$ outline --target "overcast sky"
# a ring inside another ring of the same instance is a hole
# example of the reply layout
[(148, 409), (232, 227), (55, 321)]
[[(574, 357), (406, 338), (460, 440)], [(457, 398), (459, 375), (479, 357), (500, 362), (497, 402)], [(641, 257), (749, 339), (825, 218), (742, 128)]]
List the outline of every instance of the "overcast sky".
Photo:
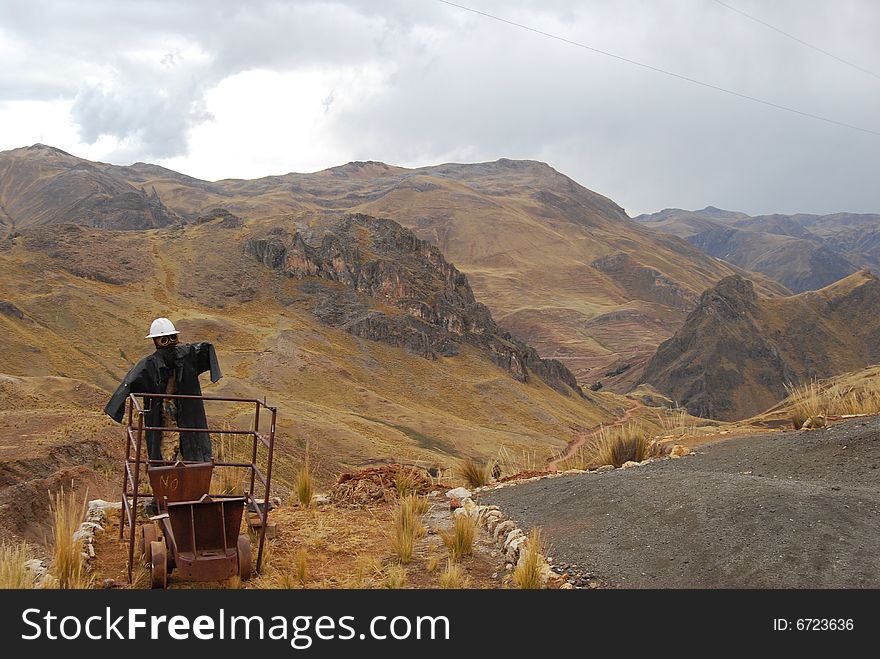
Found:
[[(44, 142), (86, 158), (121, 164), (148, 160), (208, 180), (317, 170), (355, 160), (376, 160), (406, 166), (516, 158), (540, 160), (621, 204), (632, 215), (668, 207), (699, 208), (710, 205), (750, 212), (880, 212), (880, 137), (780, 111), (628, 64), (432, 0), (236, 1), (2, 0), (0, 10), (0, 150)], [(459, 0), (461, 4), (632, 59), (782, 105), (880, 132), (880, 2), (869, 0), (728, 0), (724, 2), (875, 74), (865, 73), (787, 38), (711, 0)]]

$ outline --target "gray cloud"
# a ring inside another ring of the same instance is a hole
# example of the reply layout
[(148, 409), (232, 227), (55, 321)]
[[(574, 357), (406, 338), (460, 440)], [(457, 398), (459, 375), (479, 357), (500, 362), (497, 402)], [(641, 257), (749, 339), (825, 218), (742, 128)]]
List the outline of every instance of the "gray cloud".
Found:
[[(1, 35), (12, 38), (14, 65), (0, 70), (0, 100), (62, 97), (74, 100), (72, 114), (86, 143), (110, 134), (125, 143), (111, 158), (141, 160), (186, 154), (190, 130), (209, 119), (204, 95), (225, 78), (247, 70), (308, 71), (377, 66), (388, 75), (382, 93), (366, 99), (345, 99), (350, 89), (327, 88), (324, 104), (335, 136), (350, 149), (351, 158), (415, 165), (448, 160), (491, 160), (501, 157), (542, 159), (587, 186), (609, 196), (635, 214), (668, 206), (697, 207), (711, 204), (755, 212), (880, 211), (880, 197), (874, 179), (880, 138), (795, 116), (666, 77), (429, 0), (392, 0), (319, 2), (167, 2), (158, 0), (25, 3), (13, 0), (0, 6)], [(880, 131), (880, 82), (767, 30), (709, 0), (577, 2), (573, 0), (470, 0), (467, 4), (577, 41), (782, 104)], [(755, 0), (728, 0), (736, 6), (864, 67), (878, 69), (880, 46), (873, 33), (880, 22), (880, 4), (868, 0), (759, 3)]]

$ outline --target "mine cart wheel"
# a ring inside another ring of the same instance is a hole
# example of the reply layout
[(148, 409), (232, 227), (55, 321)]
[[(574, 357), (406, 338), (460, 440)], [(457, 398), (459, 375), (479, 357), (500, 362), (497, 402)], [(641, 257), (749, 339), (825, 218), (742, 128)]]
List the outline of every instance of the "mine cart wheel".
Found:
[(238, 560), (239, 576), (242, 581), (250, 579), (252, 572), (251, 545), (250, 539), (247, 535), (243, 534), (239, 536), (237, 544), (238, 554)]
[(151, 587), (155, 589), (164, 589), (167, 585), (167, 556), (166, 547), (164, 541), (152, 541), (150, 545), (151, 549)]
[(158, 531), (154, 522), (150, 522), (143, 525), (140, 541), (141, 554), (143, 558), (144, 565), (148, 567), (151, 565), (151, 543), (157, 541), (159, 538)]

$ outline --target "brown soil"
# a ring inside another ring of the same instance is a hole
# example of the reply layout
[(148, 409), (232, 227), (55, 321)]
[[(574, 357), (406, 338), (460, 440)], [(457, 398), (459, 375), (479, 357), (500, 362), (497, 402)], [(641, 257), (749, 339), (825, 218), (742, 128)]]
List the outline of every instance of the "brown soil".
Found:
[[(396, 563), (389, 541), (393, 505), (382, 504), (368, 508), (339, 507), (332, 505), (315, 508), (283, 507), (270, 513), (271, 521), (277, 525), (277, 537), (267, 541), (266, 563), (261, 576), (241, 585), (245, 588), (303, 588), (296, 573), (297, 551), (304, 549), (308, 558), (304, 588), (384, 588), (389, 568)], [(438, 588), (440, 574), (445, 566), (447, 553), (436, 531), (452, 524), (446, 500), (434, 497), (431, 508), (423, 521), (428, 528), (428, 534), (417, 542), (412, 561), (405, 566), (406, 578), (403, 588)], [(95, 545), (97, 556), (95, 586), (128, 587), (126, 573), (128, 542), (118, 542), (118, 515), (114, 513)], [(462, 560), (471, 588), (502, 588), (502, 578), (507, 574), (499, 557), (490, 555), (497, 550), (484, 532), (476, 544), (474, 555)], [(203, 588), (238, 587), (235, 582), (205, 583), (179, 581), (172, 572), (168, 588)], [(135, 570), (135, 588), (149, 588), (148, 572), (138, 565)], [(432, 556), (436, 558), (436, 567), (429, 570)]]

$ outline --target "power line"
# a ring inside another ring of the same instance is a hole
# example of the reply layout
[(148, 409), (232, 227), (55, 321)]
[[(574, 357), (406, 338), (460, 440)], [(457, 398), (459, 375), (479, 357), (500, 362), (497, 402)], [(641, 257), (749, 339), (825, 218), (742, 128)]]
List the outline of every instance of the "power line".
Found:
[(748, 100), (791, 113), (869, 134), (880, 136), (880, 131), (869, 129), (779, 104), (757, 97), (719, 86), (635, 60), (551, 33), (535, 28), (486, 12), (452, 2), (448, 0), (437, 0), (438, 2), (534, 33), (605, 56), (710, 89)]
[(805, 46), (823, 54), (839, 62), (856, 69), (875, 78), (880, 79), (879, 75), (854, 63), (837, 56), (815, 45), (805, 41), (789, 33), (742, 10), (728, 4), (720, 0), (713, 0), (718, 4), (768, 28), (780, 34)]

